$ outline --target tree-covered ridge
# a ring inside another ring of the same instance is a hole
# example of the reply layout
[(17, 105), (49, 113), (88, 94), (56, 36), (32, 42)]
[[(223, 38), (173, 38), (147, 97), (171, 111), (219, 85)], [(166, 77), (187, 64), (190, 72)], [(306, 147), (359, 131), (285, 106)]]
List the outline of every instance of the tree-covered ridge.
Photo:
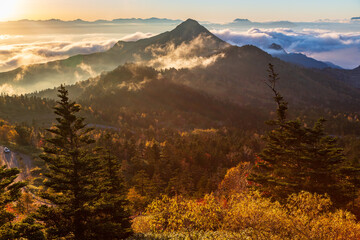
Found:
[(41, 99), (40, 97), (19, 95), (19, 96), (13, 95), (15, 96), (4, 95), (0, 95), (0, 115), (2, 119), (15, 123), (15, 122), (32, 124), (36, 122), (40, 125), (45, 122), (49, 122), (52, 118), (51, 110), (54, 105), (54, 100), (49, 100)]
[[(56, 118), (46, 132), (43, 128), (3, 121), (1, 130), (10, 134), (7, 144), (22, 145), (30, 144), (34, 147), (42, 147), (44, 154), (34, 160), (37, 167), (32, 170), (32, 176), (22, 198), (14, 202), (13, 206), (29, 215), (35, 214), (37, 221), (32, 217), (26, 220), (26, 228), (32, 228), (40, 236), (50, 239), (65, 237), (71, 239), (121, 239), (130, 234), (130, 218), (137, 238), (170, 238), (190, 236), (198, 240), (203, 236), (216, 236), (220, 239), (276, 239), (339, 238), (346, 236), (355, 239), (358, 235), (358, 224), (355, 219), (359, 214), (357, 172), (360, 140), (350, 135), (337, 140), (325, 135), (322, 120), (313, 125), (309, 118), (290, 120), (286, 103), (271, 81), (277, 82), (277, 74), (270, 68), (270, 82), (278, 109), (270, 126), (257, 129), (255, 124), (249, 116), (236, 115), (236, 110), (243, 109), (231, 103), (219, 101), (200, 92), (186, 87), (169, 84), (154, 69), (132, 65), (127, 65), (91, 81), (82, 83), (84, 87), (78, 94), (82, 107), (71, 99), (71, 95), (63, 86), (59, 88), (59, 99), (55, 105)], [(98, 129), (87, 128), (83, 111), (102, 117), (117, 118), (111, 125), (92, 125)], [(190, 125), (188, 118), (177, 124), (171, 123), (178, 115), (189, 116), (201, 116)], [(31, 208), (26, 194), (44, 197)], [(172, 91), (159, 96), (159, 88), (164, 92), (167, 87)], [(224, 120), (225, 116), (234, 116), (233, 122)], [(352, 115), (352, 124), (357, 125), (356, 115)], [(258, 188), (259, 192), (249, 191), (249, 186)], [(80, 89), (78, 85), (73, 85), (71, 91)], [(320, 206), (322, 211), (315, 211), (315, 206)], [(225, 115), (217, 117), (216, 112)], [(143, 102), (144, 106), (135, 107)], [(130, 90), (128, 86), (137, 87)]]
[[(93, 79), (73, 85), (68, 87), (70, 95), (81, 104), (82, 104), (87, 111), (92, 111), (94, 115), (113, 125), (122, 127), (124, 125), (147, 128), (151, 125), (160, 127), (184, 129), (205, 128), (217, 127), (225, 125), (231, 126), (232, 125), (243, 126), (244, 128), (254, 129), (261, 125), (262, 119), (265, 119), (262, 113), (254, 111), (249, 107), (242, 107), (230, 101), (226, 101), (212, 96), (201, 90), (196, 90), (186, 86), (172, 82), (161, 73), (153, 68), (134, 64), (127, 64)], [(41, 97), (54, 98), (56, 89), (36, 93)]]

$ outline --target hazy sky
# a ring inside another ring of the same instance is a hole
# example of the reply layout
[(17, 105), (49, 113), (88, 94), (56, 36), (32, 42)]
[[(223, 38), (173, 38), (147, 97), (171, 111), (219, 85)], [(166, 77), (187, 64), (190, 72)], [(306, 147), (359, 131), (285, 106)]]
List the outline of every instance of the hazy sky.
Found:
[(360, 0), (0, 0), (0, 21), (24, 19), (44, 19), (57, 18), (67, 20), (71, 20), (81, 18), (85, 20), (106, 19), (138, 17), (143, 18), (156, 17), (178, 19), (194, 18), (198, 20), (204, 20), (216, 22), (229, 22), (236, 18), (247, 18), (254, 21), (288, 20), (295, 21), (312, 21), (320, 19), (348, 19), (360, 15)]

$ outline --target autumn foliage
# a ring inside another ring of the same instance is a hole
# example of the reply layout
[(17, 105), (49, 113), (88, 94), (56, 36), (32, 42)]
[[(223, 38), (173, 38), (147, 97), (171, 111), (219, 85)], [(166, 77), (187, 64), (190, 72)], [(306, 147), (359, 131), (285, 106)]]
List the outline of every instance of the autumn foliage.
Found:
[(187, 233), (190, 235), (202, 232), (218, 232), (230, 234), (240, 234), (246, 239), (360, 239), (360, 224), (357, 223), (354, 216), (350, 212), (342, 210), (332, 210), (332, 203), (329, 197), (325, 195), (312, 194), (307, 192), (301, 192), (297, 194), (290, 195), (286, 203), (282, 204), (263, 197), (257, 192), (233, 194), (228, 202), (224, 201), (220, 198), (214, 196), (213, 194), (207, 195), (201, 201), (190, 199), (186, 199), (180, 196), (172, 197), (164, 196), (160, 199), (153, 201), (148, 207), (146, 214), (138, 217), (133, 220), (133, 227), (137, 232), (157, 234), (180, 233)]

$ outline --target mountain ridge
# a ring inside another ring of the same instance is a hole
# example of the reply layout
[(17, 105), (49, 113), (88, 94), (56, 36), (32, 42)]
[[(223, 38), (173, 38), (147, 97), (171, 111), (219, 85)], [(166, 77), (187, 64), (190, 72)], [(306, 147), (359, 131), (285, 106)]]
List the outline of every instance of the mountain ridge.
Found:
[(342, 69), (342, 68), (330, 62), (325, 62), (317, 60), (313, 58), (309, 57), (304, 54), (300, 53), (289, 53), (284, 50), (281, 46), (275, 43), (272, 43), (268, 48), (267, 52), (273, 56), (278, 58), (284, 61), (308, 68), (323, 69), (327, 68), (331, 68)]
[[(141, 65), (148, 65), (157, 69), (171, 82), (189, 87), (198, 91), (202, 91), (214, 97), (227, 100), (241, 106), (250, 106), (265, 107), (273, 103), (271, 94), (263, 83), (267, 75), (266, 68), (269, 63), (273, 63), (282, 80), (279, 88), (289, 102), (299, 107), (306, 105), (315, 105), (325, 108), (345, 108), (360, 111), (360, 92), (345, 81), (338, 79), (328, 71), (305, 69), (273, 57), (259, 48), (250, 45), (241, 47), (233, 46), (219, 39), (194, 20), (189, 19), (172, 30), (152, 37), (132, 42), (119, 41), (115, 46), (108, 51), (86, 55), (79, 55), (63, 60), (38, 66), (29, 66), (12, 74), (13, 78), (25, 73), (29, 81), (29, 87), (44, 76), (44, 81), (49, 79), (53, 80), (51, 88), (64, 82), (67, 77), (71, 79), (75, 74), (82, 75), (75, 80), (80, 81), (114, 69), (128, 62), (135, 62)], [(21, 84), (25, 79), (20, 79), (13, 84)], [(69, 81), (65, 84), (74, 84), (76, 81)], [(4, 74), (10, 73), (0, 73), (0, 80)], [(57, 75), (62, 79), (56, 79)]]

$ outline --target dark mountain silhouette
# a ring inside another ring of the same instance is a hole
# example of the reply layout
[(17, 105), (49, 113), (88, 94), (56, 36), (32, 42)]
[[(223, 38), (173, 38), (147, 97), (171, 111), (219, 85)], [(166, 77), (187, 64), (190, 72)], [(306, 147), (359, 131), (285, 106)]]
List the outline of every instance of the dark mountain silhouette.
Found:
[(280, 45), (273, 43), (268, 48), (271, 55), (280, 59), (287, 62), (291, 63), (308, 68), (323, 69), (327, 68), (331, 68), (342, 69), (342, 68), (330, 62), (323, 62), (309, 57), (304, 54), (298, 53), (287, 53)]
[(245, 22), (250, 23), (251, 21), (247, 19), (243, 19), (237, 18), (232, 22), (236, 22), (245, 23)]
[[(214, 97), (201, 90), (197, 90), (181, 84), (177, 84), (167, 79), (166, 76), (152, 68), (133, 64), (126, 64), (111, 71), (103, 74), (93, 79), (89, 79), (67, 87), (71, 96), (83, 105), (89, 107), (95, 111), (95, 115), (102, 117), (105, 122), (115, 124), (121, 115), (123, 120), (130, 116), (134, 119), (134, 114), (139, 113), (143, 113), (147, 115), (154, 115), (151, 119), (159, 119), (158, 125), (184, 128), (203, 127), (209, 127), (227, 125), (236, 125), (248, 128), (254, 128), (261, 124), (264, 118), (264, 114), (258, 113), (252, 109), (240, 106), (236, 104), (221, 100)], [(56, 99), (57, 89), (51, 89), (42, 91), (34, 95), (45, 98)]]
[[(330, 71), (303, 68), (283, 61), (270, 55), (256, 47), (252, 46), (237, 47), (229, 45), (215, 36), (194, 20), (189, 19), (171, 31), (149, 38), (133, 42), (126, 42), (120, 41), (109, 51), (87, 55), (78, 55), (65, 60), (39, 65), (35, 65), (1, 74), (0, 79), (4, 82), (4, 75), (14, 78), (23, 73), (24, 79), (17, 80), (14, 84), (30, 84), (42, 82), (38, 79), (54, 79), (54, 86), (72, 76), (83, 74), (80, 78), (84, 78), (92, 72), (97, 73), (104, 71), (109, 71), (128, 62), (136, 62), (140, 65), (154, 66), (153, 60), (158, 60), (165, 56), (170, 56), (163, 59), (164, 62), (170, 61), (186, 63), (200, 62), (187, 68), (170, 69), (159, 72), (163, 78), (163, 85), (180, 86), (197, 91), (204, 92), (212, 97), (232, 102), (240, 106), (246, 106), (263, 108), (273, 104), (272, 94), (264, 83), (268, 63), (273, 63), (281, 78), (278, 87), (281, 92), (291, 104), (300, 107), (306, 106), (345, 110), (358, 111), (360, 106), (360, 91), (354, 88), (347, 82)], [(104, 79), (119, 79), (119, 75), (124, 73), (116, 72), (104, 73), (98, 78), (93, 78), (91, 83), (100, 86), (96, 81)], [(79, 84), (85, 89), (92, 89), (90, 85), (86, 85), (84, 82)], [(158, 88), (160, 95), (166, 93), (166, 88), (162, 89)], [(146, 86), (147, 78), (139, 78)], [(131, 83), (130, 85), (136, 88), (140, 83)], [(85, 96), (90, 96), (90, 90)], [(110, 89), (104, 93), (111, 93)], [(167, 100), (163, 104), (170, 104)], [(137, 101), (140, 105), (142, 101)], [(93, 95), (97, 94), (94, 90)]]
[[(300, 108), (310, 107), (346, 111), (358, 111), (360, 104), (360, 91), (351, 87), (335, 78), (330, 76), (324, 71), (301, 68), (278, 59), (253, 46), (238, 47), (234, 46), (223, 50), (224, 57), (207, 67), (196, 67), (189, 69), (171, 69), (159, 72), (151, 69), (145, 75), (143, 67), (135, 65), (120, 67), (115, 70), (90, 80), (78, 83), (70, 88), (70, 94), (80, 99), (90, 99), (89, 96), (96, 96), (90, 100), (96, 102), (98, 97), (102, 96), (110, 102), (132, 102), (134, 108), (142, 111), (162, 104), (160, 108), (177, 109), (179, 106), (172, 106), (172, 97), (160, 97), (175, 88), (182, 90), (181, 94), (177, 94), (178, 100), (173, 101), (182, 102), (183, 109), (191, 109), (199, 103), (205, 110), (214, 103), (210, 103), (206, 108), (202, 103), (207, 102), (195, 97), (189, 97), (188, 91), (192, 91), (206, 93), (209, 97), (247, 108), (258, 109), (271, 109), (273, 105), (272, 93), (264, 83), (267, 73), (267, 66), (269, 62), (275, 65), (276, 70), (280, 75), (281, 79), (278, 84), (278, 88), (291, 105)], [(149, 98), (134, 99), (140, 92), (147, 91), (152, 88), (153, 101)], [(37, 96), (55, 98), (56, 94), (55, 89), (38, 93)], [(113, 95), (120, 87), (122, 93)], [(111, 100), (105, 96), (112, 95)], [(148, 80), (159, 79), (159, 81), (148, 81)], [(111, 103), (108, 108), (115, 107)], [(200, 111), (202, 107), (194, 107)], [(226, 104), (221, 107), (227, 108)], [(162, 99), (162, 102), (155, 99)]]
[(218, 97), (228, 99), (244, 106), (263, 107), (273, 103), (272, 95), (264, 81), (267, 76), (267, 67), (270, 62), (275, 65), (275, 69), (280, 75), (281, 79), (278, 84), (279, 90), (291, 104), (301, 108), (312, 107), (318, 107), (342, 110), (360, 110), (360, 91), (331, 76), (325, 71), (302, 68), (285, 62), (268, 54), (256, 47), (248, 45), (249, 46), (238, 47), (234, 46), (224, 50), (225, 56), (206, 68), (198, 67), (191, 69), (170, 70), (166, 72), (168, 78), (177, 83), (181, 83), (196, 89), (200, 89)]
[(286, 51), (281, 47), (283, 46), (278, 45), (280, 44), (272, 43), (268, 48), (271, 50), (279, 51), (284, 52)]
[[(198, 51), (191, 53), (197, 56), (208, 56), (229, 45), (218, 38), (194, 20), (189, 19), (182, 23), (173, 30), (150, 38), (139, 40), (135, 42), (128, 42), (120, 41), (107, 51), (85, 55), (77, 55), (64, 60), (60, 60), (46, 63), (24, 66), (8, 72), (0, 73), (0, 85), (7, 83), (16, 87), (20, 87), (31, 90), (39, 90), (64, 83), (72, 84), (80, 80), (84, 80), (90, 77), (94, 77), (104, 71), (109, 71), (127, 62), (148, 61), (154, 57), (150, 47), (165, 48), (167, 44), (173, 44), (177, 46), (188, 43), (195, 39), (200, 38), (204, 40), (207, 45), (202, 48), (197, 48)], [(167, 54), (166, 52), (161, 54)]]
[(264, 27), (269, 28), (282, 27), (287, 28), (296, 27), (297, 25), (297, 24), (292, 22), (286, 21), (280, 21), (262, 22), (254, 22), (247, 19), (236, 18), (233, 22), (232, 22), (226, 25), (232, 26), (236, 26), (240, 27), (244, 26), (249, 27)]
[(339, 69), (327, 69), (326, 71), (329, 75), (334, 76), (338, 79), (349, 85), (354, 87), (360, 89), (360, 66), (356, 68), (351, 70)]
[(101, 19), (93, 21), (87, 21), (80, 19), (66, 21), (58, 19), (38, 20), (34, 20), (24, 19), (16, 21), (13, 21), (3, 22), (0, 24), (13, 23), (18, 23), (41, 24), (46, 26), (48, 24), (66, 24), (79, 23), (83, 24), (102, 23), (161, 23), (159, 24), (166, 23), (180, 23), (183, 21), (174, 19), (160, 18), (153, 17), (151, 18), (121, 18), (110, 20), (105, 20)]

